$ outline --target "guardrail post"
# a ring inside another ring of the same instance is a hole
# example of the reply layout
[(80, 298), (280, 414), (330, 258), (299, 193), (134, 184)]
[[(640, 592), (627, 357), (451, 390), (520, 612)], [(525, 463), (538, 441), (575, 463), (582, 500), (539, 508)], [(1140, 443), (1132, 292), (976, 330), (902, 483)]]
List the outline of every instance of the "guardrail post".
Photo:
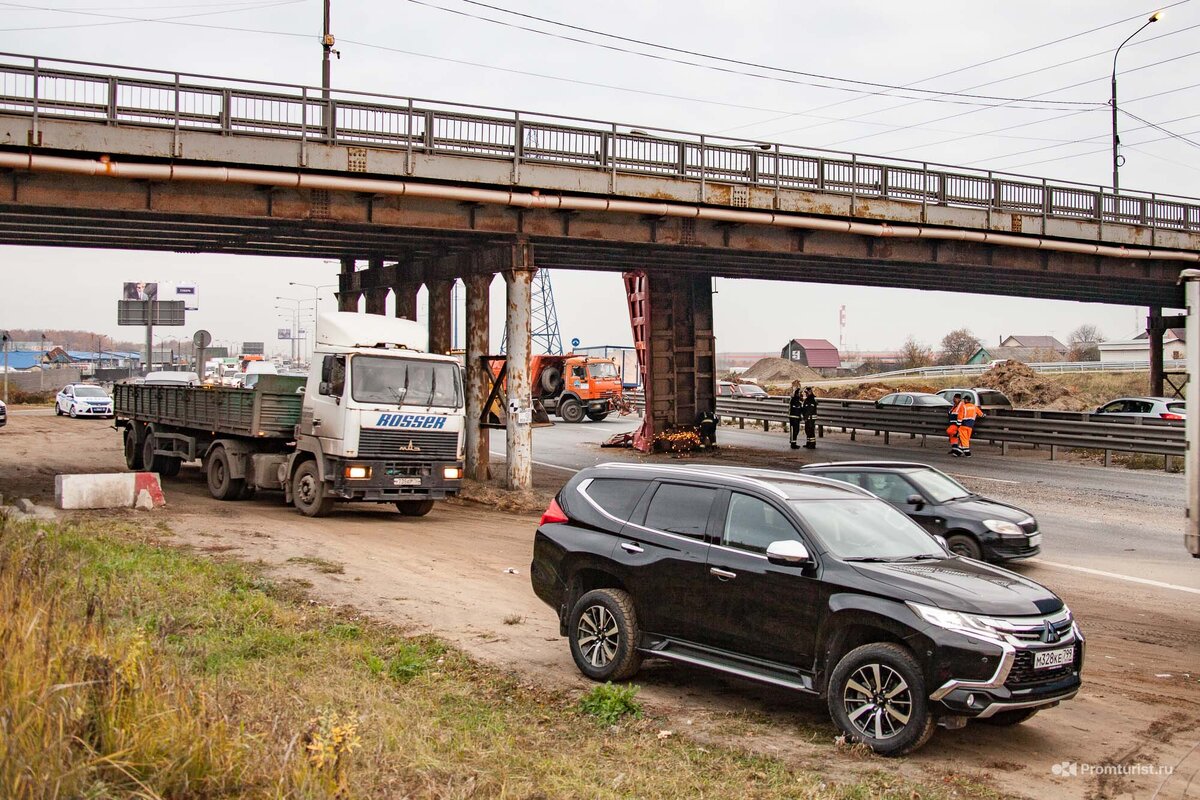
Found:
[(706, 136), (700, 135), (700, 178), (699, 203), (705, 202), (706, 194), (706, 174), (707, 152)]
[(617, 125), (612, 123), (609, 139), (610, 146), (609, 159), (610, 169), (609, 192), (614, 194), (616, 190), (616, 167), (617, 159), (615, 149), (617, 142)]
[[(1144, 201), (1142, 208), (1142, 223), (1145, 224), (1149, 221), (1148, 217), (1157, 215), (1157, 200), (1156, 193), (1152, 193), (1150, 200), (1151, 215), (1148, 215), (1146, 211), (1147, 207)], [(1150, 227), (1151, 241), (1151, 247), (1156, 247), (1156, 236), (1157, 220), (1154, 218), (1153, 223)], [(1182, 220), (1186, 231), (1189, 213), (1185, 206)]]
[(309, 105), (307, 91), (307, 87), (302, 87), (302, 94), (301, 99), (302, 105), (301, 112), (301, 136), (300, 155), (299, 160), (300, 166), (307, 166), (307, 120)]
[(816, 188), (821, 191), (825, 190), (826, 186), (825, 169), (825, 159), (822, 157), (818, 157), (815, 162), (817, 170), (816, 183)]
[(857, 161), (857, 154), (852, 154), (851, 161), (851, 190), (850, 215), (854, 217), (856, 206), (858, 180)]
[(781, 183), (780, 174), (781, 155), (780, 146), (777, 142), (774, 146), (774, 182), (775, 186), (773, 207), (778, 210), (780, 206)]
[(231, 131), (232, 108), (231, 110), (232, 94), (231, 89), (225, 88), (221, 92), (222, 104), (219, 123), (222, 135), (229, 135)]
[(520, 166), (524, 148), (524, 127), (520, 117), (520, 112), (514, 112), (514, 143), (513, 166), (511, 182), (516, 184), (520, 179)]
[(406, 175), (412, 175), (414, 167), (413, 162), (413, 102), (412, 98), (408, 98), (407, 103), (406, 128)]
[(1058, 450), (1058, 445), (1050, 444), (1050, 460), (1052, 461), (1057, 460)]
[(116, 125), (118, 104), (117, 99), (119, 90), (116, 76), (109, 76), (107, 84), (106, 122), (110, 125)]
[(738, 418), (739, 428), (739, 429), (744, 430), (745, 426), (745, 419), (744, 417), (742, 418)]
[(927, 224), (928, 220), (927, 215), (927, 204), (929, 188), (929, 175), (927, 162), (922, 162), (922, 169), (921, 204), (921, 220), (922, 224)]
[(425, 111), (424, 147), (427, 155), (433, 152), (435, 141), (435, 116), (432, 110)]
[(1041, 226), (1041, 234), (1046, 236), (1048, 217), (1052, 209), (1052, 192), (1048, 185), (1047, 179), (1042, 178), (1042, 203)]
[(1111, 461), (1112, 451), (1106, 448), (1103, 452), (1103, 467), (1111, 467)]
[(177, 71), (174, 75), (174, 111), (173, 132), (172, 157), (178, 157), (180, 154), (180, 141), (179, 137), (180, 127), (180, 75)]
[(990, 169), (987, 173), (988, 178), (989, 192), (986, 226), (990, 230), (993, 224), (993, 211), (996, 206), (996, 199), (995, 182), (993, 173)]
[(680, 139), (677, 143), (677, 161), (676, 165), (679, 178), (686, 179), (687, 175), (686, 164), (686, 142)]
[(327, 144), (332, 145), (336, 143), (337, 135), (337, 108), (336, 103), (332, 98), (328, 98), (324, 101), (325, 109), (325, 136)]

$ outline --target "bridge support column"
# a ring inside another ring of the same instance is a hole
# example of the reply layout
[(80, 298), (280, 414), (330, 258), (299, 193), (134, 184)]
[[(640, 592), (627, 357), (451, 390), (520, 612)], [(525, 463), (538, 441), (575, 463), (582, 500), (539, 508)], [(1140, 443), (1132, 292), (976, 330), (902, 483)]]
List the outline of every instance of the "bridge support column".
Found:
[(466, 351), (465, 355), (466, 383), (465, 471), (468, 478), (484, 482), (490, 478), (490, 429), (481, 425), (487, 398), (487, 384), (482, 357), (490, 353), (490, 288), (494, 275), (489, 272), (466, 276)]
[(387, 287), (376, 287), (368, 290), (365, 294), (366, 299), (365, 308), (365, 312), (369, 314), (380, 315), (386, 315), (386, 303), (389, 290)]
[(1150, 307), (1146, 327), (1149, 349), (1150, 395), (1157, 397), (1164, 396), (1164, 355), (1163, 340), (1165, 329), (1162, 324), (1162, 307)]
[(420, 286), (418, 282), (405, 281), (395, 283), (392, 287), (392, 291), (395, 298), (395, 317), (416, 321), (417, 316), (417, 296)]
[(513, 490), (529, 490), (532, 486), (532, 395), (530, 370), (532, 285), (534, 271), (532, 247), (526, 242), (520, 241), (513, 245), (510, 262), (503, 274), (506, 284), (507, 395), (506, 458), (506, 488)]
[(715, 409), (715, 341), (713, 324), (711, 277), (707, 275), (648, 273), (645, 281), (648, 324), (646, 348), (648, 363), (646, 425), (643, 430), (648, 441), (673, 427), (695, 425), (698, 412)]
[(356, 261), (352, 258), (342, 258), (341, 263), (339, 292), (337, 293), (338, 311), (343, 312), (357, 312), (361, 293), (357, 291), (349, 291), (345, 288), (348, 283), (349, 277), (353, 275), (356, 269)]
[(452, 305), (451, 292), (454, 280), (444, 279), (431, 279), (426, 282), (428, 293), (428, 315), (429, 353), (447, 354), (452, 346)]

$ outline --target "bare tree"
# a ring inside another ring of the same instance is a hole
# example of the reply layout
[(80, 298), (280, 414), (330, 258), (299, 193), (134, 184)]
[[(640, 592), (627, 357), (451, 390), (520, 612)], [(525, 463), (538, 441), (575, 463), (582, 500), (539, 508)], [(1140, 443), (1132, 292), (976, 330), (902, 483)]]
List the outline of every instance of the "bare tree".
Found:
[(1068, 338), (1069, 351), (1067, 357), (1071, 361), (1098, 361), (1100, 357), (1098, 345), (1106, 340), (1094, 324), (1083, 324), (1071, 332)]
[(934, 355), (931, 348), (916, 341), (914, 337), (910, 335), (899, 350), (899, 368), (908, 369), (929, 366), (934, 363)]
[(945, 335), (941, 341), (938, 363), (945, 365), (954, 365), (963, 364), (982, 347), (982, 343), (968, 328), (961, 328), (952, 331)]

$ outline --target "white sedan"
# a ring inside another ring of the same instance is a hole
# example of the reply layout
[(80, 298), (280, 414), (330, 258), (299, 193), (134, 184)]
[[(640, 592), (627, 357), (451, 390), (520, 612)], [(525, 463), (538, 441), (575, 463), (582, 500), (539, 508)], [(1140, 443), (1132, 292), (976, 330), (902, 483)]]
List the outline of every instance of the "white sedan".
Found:
[(66, 414), (73, 418), (80, 417), (113, 417), (113, 401), (110, 395), (101, 387), (78, 384), (72, 384), (63, 388), (57, 395), (56, 400), (55, 413), (60, 416)]

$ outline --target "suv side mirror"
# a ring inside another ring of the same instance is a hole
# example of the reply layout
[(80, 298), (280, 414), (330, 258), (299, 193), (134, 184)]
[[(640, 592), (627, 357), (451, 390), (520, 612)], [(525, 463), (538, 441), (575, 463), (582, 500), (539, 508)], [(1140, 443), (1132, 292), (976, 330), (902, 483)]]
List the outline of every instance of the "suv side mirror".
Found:
[(914, 506), (915, 510), (919, 511), (923, 509), (925, 505), (924, 498), (919, 494), (913, 493), (906, 498), (906, 503), (910, 505)]
[(772, 542), (767, 548), (766, 553), (768, 560), (774, 563), (778, 563), (801, 566), (813, 563), (812, 558), (804, 544), (793, 539)]

